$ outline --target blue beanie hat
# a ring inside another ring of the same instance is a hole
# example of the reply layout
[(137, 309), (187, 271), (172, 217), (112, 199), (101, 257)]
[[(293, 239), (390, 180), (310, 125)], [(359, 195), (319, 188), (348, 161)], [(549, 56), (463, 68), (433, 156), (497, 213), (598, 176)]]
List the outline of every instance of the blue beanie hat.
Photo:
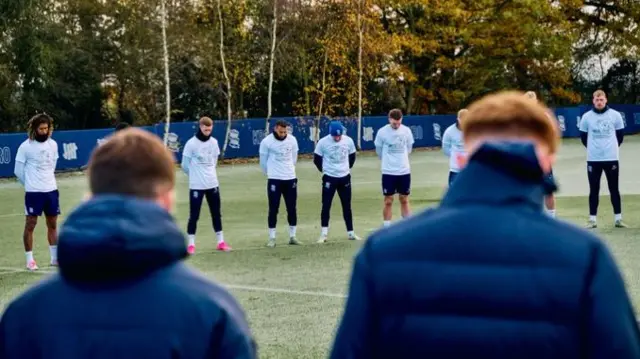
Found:
[(343, 135), (344, 131), (344, 128), (341, 122), (337, 121), (332, 121), (329, 126), (329, 131), (332, 137), (333, 136), (339, 136)]

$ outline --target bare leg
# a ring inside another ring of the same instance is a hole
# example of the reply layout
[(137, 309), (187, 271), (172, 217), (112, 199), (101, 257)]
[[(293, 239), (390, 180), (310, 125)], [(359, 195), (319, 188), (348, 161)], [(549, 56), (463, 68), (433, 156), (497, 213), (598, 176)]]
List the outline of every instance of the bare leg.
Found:
[(407, 195), (399, 195), (399, 198), (401, 206), (401, 214), (403, 218), (409, 217), (411, 214), (411, 212), (409, 200), (409, 196)]
[(547, 210), (555, 210), (556, 208), (556, 203), (555, 196), (552, 194), (545, 197), (545, 206)]
[(392, 207), (394, 199), (393, 196), (385, 196), (384, 199), (383, 217), (384, 221), (391, 221), (392, 217)]
[(47, 216), (46, 218), (47, 230), (47, 237), (49, 244), (49, 245), (53, 246), (57, 245), (57, 216)]
[(31, 252), (33, 249), (33, 233), (37, 223), (39, 217), (33, 216), (26, 216), (26, 220), (25, 225), (23, 236), (23, 240), (25, 252)]

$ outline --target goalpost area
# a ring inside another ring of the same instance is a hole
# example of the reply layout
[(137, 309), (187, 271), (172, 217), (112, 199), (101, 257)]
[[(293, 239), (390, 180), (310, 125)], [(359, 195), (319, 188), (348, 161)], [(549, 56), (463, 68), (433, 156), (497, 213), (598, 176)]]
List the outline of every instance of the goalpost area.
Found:
[[(288, 246), (286, 211), (283, 203), (279, 212), (277, 248), (267, 248), (267, 213), (266, 180), (256, 163), (221, 165), (218, 170), (220, 182), (225, 238), (235, 251), (229, 253), (215, 252), (215, 237), (205, 205), (198, 226), (197, 253), (187, 261), (207, 276), (229, 287), (245, 309), (262, 358), (325, 358), (332, 343), (336, 326), (342, 313), (353, 257), (363, 242), (347, 241), (339, 200), (334, 200), (328, 243), (315, 244), (320, 233), (321, 175), (308, 158), (300, 158), (297, 168), (299, 181), (298, 214), (298, 238), (304, 245)], [(623, 203), (623, 215), (629, 229), (614, 229), (612, 211), (604, 175), (597, 233), (605, 239), (623, 273), (636, 309), (640, 308), (640, 161), (636, 158), (640, 150), (640, 136), (627, 136), (621, 148), (620, 185)], [(38, 273), (25, 272), (22, 233), (24, 225), (23, 190), (15, 180), (5, 180), (0, 186), (0, 310), (29, 286), (55, 271), (47, 266), (48, 250), (44, 221), (40, 220), (36, 229), (34, 253), (42, 268)], [(588, 216), (588, 186), (586, 174), (585, 150), (578, 139), (566, 139), (563, 144), (554, 172), (560, 188), (557, 204), (558, 218), (584, 225)], [(353, 206), (355, 230), (363, 239), (382, 225), (382, 204), (379, 161), (372, 152), (361, 152), (353, 169)], [(439, 151), (416, 150), (411, 156), (412, 168), (412, 204), (415, 214), (426, 207), (437, 205), (445, 189), (448, 171), (448, 159)], [(62, 209), (61, 226), (65, 216), (82, 200), (87, 188), (85, 175), (75, 173), (58, 175)], [(178, 170), (178, 204), (175, 215), (180, 227), (185, 229), (188, 215), (188, 189), (186, 176)], [(394, 220), (399, 219), (399, 208), (395, 205)]]

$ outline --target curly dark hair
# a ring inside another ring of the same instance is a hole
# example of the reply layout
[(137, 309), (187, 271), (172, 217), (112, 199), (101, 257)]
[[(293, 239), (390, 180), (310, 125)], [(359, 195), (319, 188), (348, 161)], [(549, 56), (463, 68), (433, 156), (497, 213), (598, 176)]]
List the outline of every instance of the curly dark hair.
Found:
[(28, 135), (29, 139), (34, 140), (38, 128), (41, 124), (45, 123), (49, 126), (48, 135), (51, 136), (53, 129), (53, 120), (50, 116), (45, 113), (41, 113), (43, 114), (38, 114), (34, 116), (28, 121), (27, 130)]

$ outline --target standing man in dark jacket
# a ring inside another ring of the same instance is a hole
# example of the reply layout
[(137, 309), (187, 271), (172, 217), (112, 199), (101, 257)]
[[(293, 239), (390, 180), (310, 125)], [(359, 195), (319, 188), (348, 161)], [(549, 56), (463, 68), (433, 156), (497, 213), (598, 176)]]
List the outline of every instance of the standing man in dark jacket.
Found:
[(547, 117), (545, 106), (528, 100), (519, 93), (505, 93), (489, 96), (472, 105), (462, 127), (468, 161), (461, 158), (463, 169), (439, 206), (374, 234), (356, 257), (345, 311), (330, 358), (431, 358), (480, 358), (557, 359), (588, 358), (615, 359), (640, 358), (640, 335), (623, 281), (614, 261), (604, 244), (595, 236), (572, 225), (551, 218), (543, 212), (545, 188), (544, 175), (550, 171), (559, 145), (559, 131), (553, 119)]
[(7, 307), (0, 323), (0, 359), (35, 358), (70, 359), (83, 358), (198, 358), (256, 358), (256, 347), (242, 310), (234, 298), (223, 288), (198, 275), (182, 263), (187, 254), (185, 239), (170, 213), (175, 203), (174, 189), (175, 175), (173, 156), (154, 135), (139, 129), (126, 129), (116, 133), (94, 151), (89, 164), (88, 173), (92, 197), (74, 211), (61, 228), (58, 251), (60, 272), (30, 289)]

